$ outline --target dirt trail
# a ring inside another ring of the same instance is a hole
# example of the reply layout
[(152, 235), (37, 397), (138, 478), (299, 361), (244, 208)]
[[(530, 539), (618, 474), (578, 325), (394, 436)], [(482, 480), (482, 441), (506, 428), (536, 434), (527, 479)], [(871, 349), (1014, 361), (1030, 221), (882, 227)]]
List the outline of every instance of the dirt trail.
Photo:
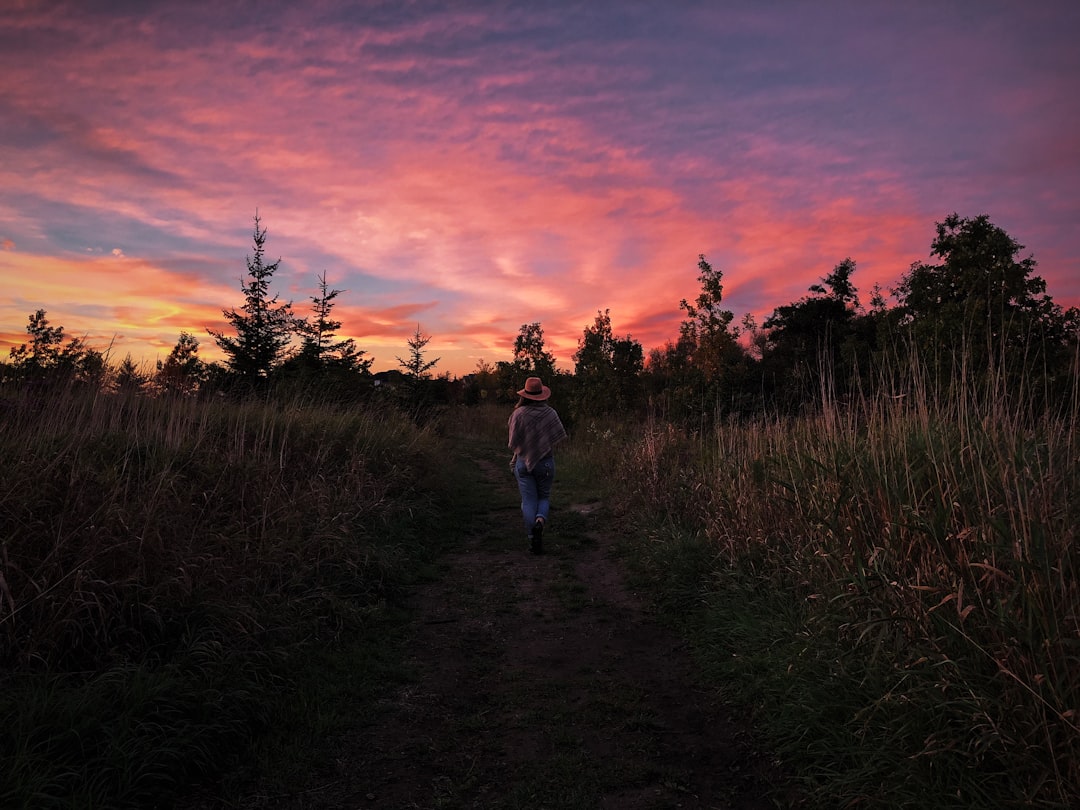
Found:
[[(772, 779), (766, 758), (754, 753), (748, 734), (698, 681), (688, 654), (676, 637), (655, 622), (636, 595), (627, 589), (594, 505), (565, 506), (553, 512), (543, 556), (528, 554), (515, 499), (504, 486), (490, 511), (476, 516), (458, 550), (444, 558), (445, 573), (415, 594), (416, 618), (408, 647), (412, 680), (381, 707), (378, 721), (341, 740), (320, 788), (260, 806), (299, 808), (520, 808), (640, 810), (646, 808), (772, 808), (763, 787)], [(488, 462), (478, 461), (489, 480), (507, 474)]]

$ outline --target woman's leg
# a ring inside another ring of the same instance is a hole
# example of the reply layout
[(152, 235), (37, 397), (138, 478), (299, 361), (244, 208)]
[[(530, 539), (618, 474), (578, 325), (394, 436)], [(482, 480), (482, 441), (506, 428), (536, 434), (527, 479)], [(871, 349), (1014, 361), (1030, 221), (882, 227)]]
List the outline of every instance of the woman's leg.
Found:
[(550, 457), (538, 463), (532, 474), (535, 482), (537, 502), (534, 518), (542, 518), (546, 522), (550, 509), (550, 499), (555, 470), (554, 458)]
[(517, 480), (521, 497), (521, 508), (524, 524), (527, 534), (531, 537), (532, 529), (537, 516), (538, 502), (537, 481), (533, 474), (529, 473), (523, 460), (519, 459), (515, 465), (515, 476)]

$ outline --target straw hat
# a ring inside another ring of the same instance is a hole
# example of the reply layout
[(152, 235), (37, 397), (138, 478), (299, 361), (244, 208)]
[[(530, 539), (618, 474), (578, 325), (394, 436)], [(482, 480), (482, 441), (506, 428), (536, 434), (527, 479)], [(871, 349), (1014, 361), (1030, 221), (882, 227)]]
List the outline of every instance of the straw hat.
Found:
[(551, 389), (547, 386), (543, 384), (539, 377), (533, 377), (527, 378), (524, 388), (516, 392), (519, 396), (530, 400), (541, 401), (548, 399), (551, 394)]

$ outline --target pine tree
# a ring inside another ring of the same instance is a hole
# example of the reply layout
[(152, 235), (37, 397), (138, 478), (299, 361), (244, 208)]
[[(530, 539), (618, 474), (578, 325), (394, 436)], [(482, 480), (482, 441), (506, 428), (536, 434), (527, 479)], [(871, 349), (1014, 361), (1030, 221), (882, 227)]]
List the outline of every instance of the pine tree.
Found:
[(280, 260), (267, 264), (265, 260), (266, 228), (260, 228), (260, 218), (256, 213), (253, 236), (254, 257), (245, 257), (249, 279), (240, 283), (246, 302), (239, 311), (235, 309), (223, 310), (223, 314), (236, 333), (235, 337), (211, 330), (207, 330), (227, 356), (227, 362), (231, 371), (247, 382), (255, 383), (266, 379), (270, 373), (282, 360), (291, 341), (295, 326), (291, 302), (280, 303), (277, 294), (270, 298), (270, 282), (280, 264)]
[(430, 361), (425, 359), (425, 349), (432, 337), (423, 334), (418, 323), (413, 336), (407, 341), (410, 351), (408, 359), (397, 358), (399, 364), (405, 372), (405, 387), (403, 391), (404, 399), (408, 406), (419, 409), (425, 404), (431, 392), (431, 387), (429, 383), (431, 376), (431, 370), (439, 361), (440, 357)]
[(296, 331), (301, 335), (302, 341), (299, 358), (304, 367), (323, 369), (331, 365), (348, 371), (367, 372), (374, 359), (364, 357), (365, 352), (357, 348), (353, 339), (337, 340), (335, 332), (343, 324), (331, 317), (335, 298), (344, 291), (329, 288), (325, 272), (319, 276), (319, 294), (311, 297), (313, 317), (296, 321)]
[(198, 356), (198, 340), (192, 335), (182, 331), (176, 344), (164, 362), (159, 360), (156, 365), (155, 384), (163, 394), (178, 395), (188, 395), (197, 391), (206, 374), (205, 366)]
[(148, 380), (148, 375), (143, 372), (133, 359), (129, 352), (117, 368), (114, 382), (117, 390), (126, 393), (141, 393)]
[(428, 336), (423, 335), (419, 324), (417, 324), (415, 334), (406, 342), (410, 349), (409, 360), (404, 360), (398, 356), (398, 364), (403, 368), (411, 383), (416, 384), (431, 377), (430, 371), (438, 363), (441, 358), (437, 358), (426, 362), (424, 349), (432, 338)]

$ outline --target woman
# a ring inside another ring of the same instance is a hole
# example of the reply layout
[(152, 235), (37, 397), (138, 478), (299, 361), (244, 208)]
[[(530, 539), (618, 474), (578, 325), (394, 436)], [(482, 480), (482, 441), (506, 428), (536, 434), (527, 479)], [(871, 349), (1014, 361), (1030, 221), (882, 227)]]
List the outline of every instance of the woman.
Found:
[(523, 389), (518, 391), (519, 400), (509, 419), (509, 447), (514, 454), (511, 464), (521, 493), (521, 508), (532, 554), (542, 553), (543, 534), (550, 507), (550, 494), (555, 471), (553, 452), (554, 446), (568, 435), (556, 411), (546, 403), (552, 392), (538, 377), (528, 377)]

